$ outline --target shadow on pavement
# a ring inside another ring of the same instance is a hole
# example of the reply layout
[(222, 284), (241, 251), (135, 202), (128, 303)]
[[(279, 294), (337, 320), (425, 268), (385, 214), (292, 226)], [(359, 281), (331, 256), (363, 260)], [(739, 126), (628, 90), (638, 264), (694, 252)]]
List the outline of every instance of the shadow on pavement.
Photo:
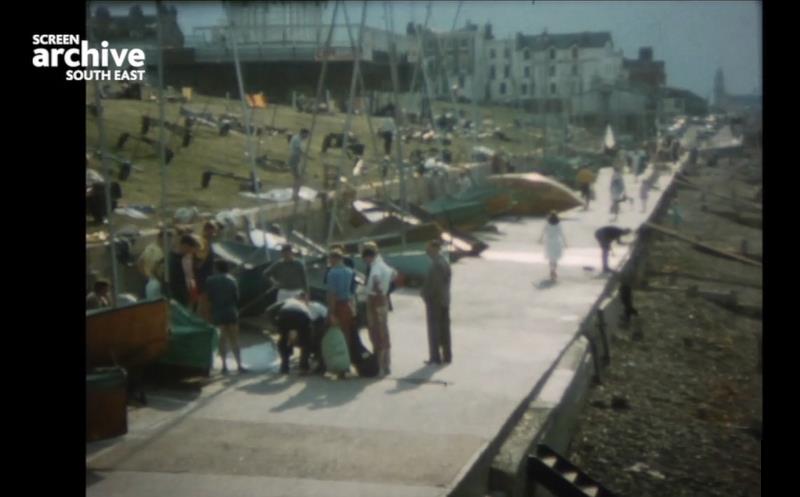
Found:
[(557, 283), (549, 279), (545, 279), (535, 284), (536, 288), (540, 290), (547, 289), (554, 287)]
[(395, 388), (386, 392), (392, 395), (412, 390), (424, 384), (438, 384), (446, 387), (446, 382), (431, 379), (437, 371), (448, 366), (444, 364), (442, 365), (426, 365), (404, 377), (395, 379), (396, 383)]
[(301, 377), (296, 380), (290, 377), (286, 382), (284, 389), (296, 381), (305, 381), (305, 388), (297, 394), (289, 398), (281, 404), (271, 409), (270, 412), (282, 412), (301, 407), (305, 407), (312, 410), (331, 408), (343, 405), (355, 399), (373, 380), (361, 378), (353, 378), (334, 381), (326, 378), (309, 376), (310, 377)]

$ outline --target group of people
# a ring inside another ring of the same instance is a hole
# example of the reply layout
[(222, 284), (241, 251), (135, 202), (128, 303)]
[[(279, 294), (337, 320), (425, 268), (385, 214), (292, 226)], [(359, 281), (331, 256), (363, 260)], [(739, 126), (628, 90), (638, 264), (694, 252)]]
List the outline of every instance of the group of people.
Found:
[[(549, 264), (551, 281), (555, 282), (557, 278), (557, 266), (567, 245), (566, 240), (560, 224), (560, 220), (556, 212), (550, 212), (538, 242), (545, 244), (545, 254)], [(622, 237), (632, 232), (630, 229), (607, 225), (596, 230), (595, 237), (602, 250), (602, 271), (606, 273), (611, 271), (608, 260), (614, 242), (623, 244)], [(633, 199), (627, 195), (621, 167), (615, 167), (610, 182), (610, 187), (612, 223), (617, 220), (621, 204), (627, 201), (633, 204)], [(592, 185), (595, 180), (595, 174), (586, 166), (577, 173), (576, 179), (579, 189), (584, 200), (584, 210), (588, 210), (589, 203), (592, 198)], [(644, 151), (638, 154), (626, 154), (626, 160), (627, 164), (637, 179), (644, 173), (647, 168), (649, 157)], [(655, 170), (652, 175), (641, 181), (640, 194), (642, 212), (646, 212), (649, 191), (655, 189), (659, 174)], [(670, 149), (673, 159), (677, 159), (679, 149), (675, 145), (678, 141), (673, 141)], [(680, 212), (676, 204), (669, 212), (674, 212), (676, 226), (680, 221)], [(696, 149), (689, 152), (691, 161), (693, 152), (696, 156)]]
[[(310, 360), (313, 356), (317, 361), (316, 373), (324, 373), (326, 369), (325, 356), (320, 345), (323, 337), (334, 327), (341, 331), (350, 360), (358, 369), (363, 359), (359, 330), (357, 295), (359, 290), (353, 260), (345, 255), (342, 247), (334, 246), (328, 254), (328, 266), (325, 276), (325, 304), (311, 301), (302, 264), (293, 257), (291, 245), (282, 247), (282, 260), (268, 268), (264, 274), (278, 290), (278, 298), (273, 308), (278, 307), (276, 321), (280, 336), (279, 347), (281, 358), (280, 373), (288, 373), (293, 347), (291, 337), (293, 331), (296, 337), (294, 342), (301, 350), (299, 369), (302, 374), (310, 371)], [(367, 267), (363, 291), (365, 299), (365, 319), (378, 376), (391, 375), (391, 342), (389, 328), (390, 295), (396, 284), (398, 272), (384, 261), (376, 243), (366, 242), (360, 254)], [(441, 252), (441, 241), (435, 240), (428, 244), (427, 253), (431, 260), (431, 267), (423, 285), (421, 294), (425, 303), (429, 350), (427, 363), (436, 364), (449, 363), (452, 359), (449, 310), (451, 273), (449, 264)], [(345, 371), (337, 371), (340, 376)]]

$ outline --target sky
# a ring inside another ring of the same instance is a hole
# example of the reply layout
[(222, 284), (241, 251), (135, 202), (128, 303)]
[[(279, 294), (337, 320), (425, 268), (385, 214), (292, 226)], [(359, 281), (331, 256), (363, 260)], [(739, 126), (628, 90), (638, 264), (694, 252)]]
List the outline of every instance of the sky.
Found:
[[(761, 59), (762, 41), (761, 3), (753, 0), (701, 1), (463, 1), (456, 21), (459, 28), (468, 20), (480, 26), (490, 21), (496, 38), (512, 37), (517, 33), (538, 34), (546, 29), (550, 34), (589, 31), (610, 31), (616, 49), (622, 49), (626, 58), (637, 58), (639, 47), (652, 46), (655, 59), (665, 61), (668, 86), (688, 89), (704, 98), (709, 98), (713, 89), (714, 76), (718, 68), (723, 69), (728, 94), (761, 94), (762, 80)], [(225, 16), (220, 3), (165, 2), (177, 6), (179, 23), (185, 34), (191, 34), (193, 27), (214, 25)], [(395, 31), (404, 33), (407, 22), (424, 23), (428, 1), (390, 1)], [(429, 26), (435, 30), (446, 31), (451, 29), (460, 3), (455, 1), (433, 1)], [(369, 1), (366, 25), (382, 29), (385, 23), (383, 3)], [(361, 15), (362, 2), (345, 1), (345, 5), (351, 22), (356, 23)], [(113, 14), (126, 12), (132, 3), (116, 3), (111, 10)], [(330, 20), (333, 8), (330, 2), (323, 20)], [(154, 9), (142, 1), (143, 12), (150, 13)], [(340, 12), (338, 21), (344, 20)]]

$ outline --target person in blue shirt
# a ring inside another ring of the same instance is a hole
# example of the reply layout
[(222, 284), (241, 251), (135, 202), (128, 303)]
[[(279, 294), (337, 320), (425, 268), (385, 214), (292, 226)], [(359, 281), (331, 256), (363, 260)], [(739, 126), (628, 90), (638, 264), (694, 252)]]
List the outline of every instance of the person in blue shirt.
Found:
[(354, 276), (354, 271), (343, 264), (343, 254), (340, 249), (335, 248), (328, 254), (331, 266), (326, 279), (327, 300), (330, 325), (339, 326), (347, 340), (348, 346), (352, 347), (352, 336), (354, 324), (354, 310), (352, 284)]
[(226, 361), (227, 347), (229, 343), (237, 364), (238, 372), (242, 373), (248, 371), (242, 366), (239, 342), (239, 290), (237, 281), (229, 273), (230, 267), (227, 261), (220, 259), (214, 262), (218, 273), (207, 279), (205, 287), (210, 305), (212, 323), (219, 327), (221, 333), (219, 347), (219, 351), (222, 361), (222, 373), (227, 375), (228, 371)]

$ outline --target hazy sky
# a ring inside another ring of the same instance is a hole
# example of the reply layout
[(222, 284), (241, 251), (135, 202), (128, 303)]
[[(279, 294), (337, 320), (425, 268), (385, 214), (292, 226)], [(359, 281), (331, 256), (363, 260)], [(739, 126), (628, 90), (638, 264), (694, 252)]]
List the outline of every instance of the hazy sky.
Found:
[[(626, 57), (636, 58), (640, 46), (653, 46), (655, 59), (666, 61), (667, 85), (689, 89), (705, 99), (711, 95), (716, 68), (723, 68), (728, 93), (743, 94), (761, 91), (761, 4), (756, 1), (728, 1), (464, 1), (457, 21), (460, 28), (468, 20), (477, 24), (492, 23), (495, 36), (501, 39), (518, 33), (537, 34), (546, 29), (551, 33), (591, 31), (610, 31), (616, 48), (623, 50)], [(193, 27), (215, 24), (224, 15), (220, 3), (167, 2), (177, 6), (179, 22), (186, 34), (191, 34)], [(407, 21), (424, 22), (428, 1), (391, 1), (395, 31), (404, 32)], [(459, 1), (434, 1), (429, 26), (436, 30), (451, 30)], [(383, 2), (368, 2), (367, 24), (374, 27), (384, 27)], [(348, 2), (346, 6), (351, 23), (360, 20), (362, 2)], [(111, 12), (126, 11), (130, 4), (117, 4)], [(331, 19), (332, 3), (327, 9), (326, 19)], [(142, 1), (143, 10), (147, 13), (152, 10)]]

